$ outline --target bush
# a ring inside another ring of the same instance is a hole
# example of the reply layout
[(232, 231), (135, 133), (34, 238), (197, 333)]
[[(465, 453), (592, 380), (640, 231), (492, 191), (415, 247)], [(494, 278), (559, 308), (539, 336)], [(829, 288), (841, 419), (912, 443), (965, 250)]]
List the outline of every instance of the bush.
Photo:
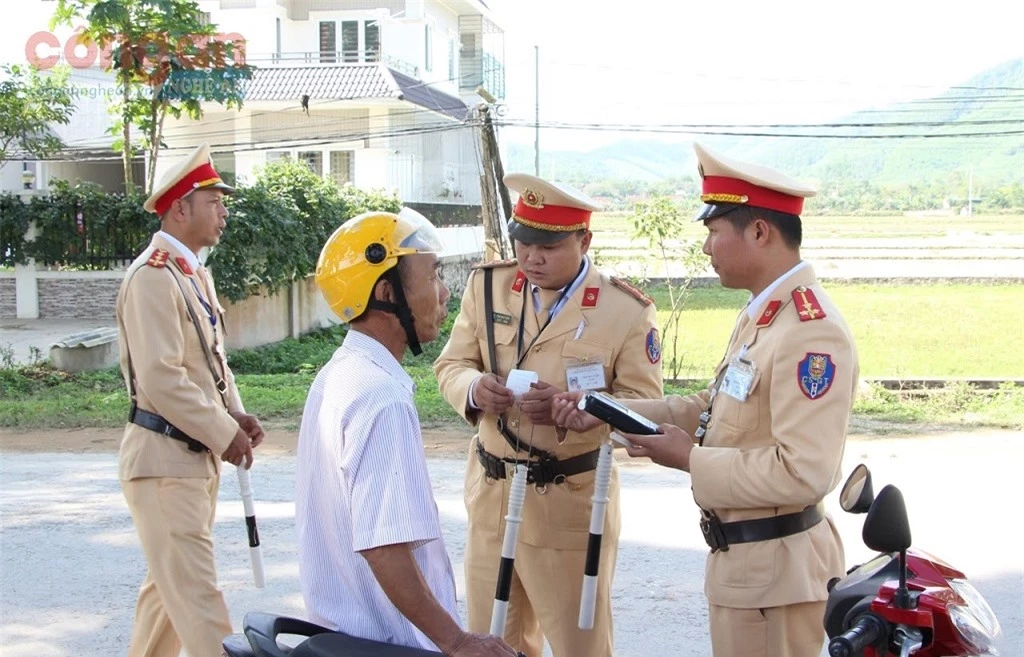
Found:
[(370, 210), (398, 212), (402, 205), (398, 198), (351, 187), (340, 189), (332, 182), (314, 174), (304, 163), (286, 161), (271, 164), (260, 171), (254, 186), (241, 188), (225, 202), (232, 216), (219, 246), (212, 251), (208, 264), (215, 270), (219, 293), (236, 303), (262, 288), (272, 294), (292, 281), (302, 279), (313, 273), (323, 244), (339, 225), (353, 216)]
[(0, 196), (0, 267), (8, 267), (18, 264), (24, 264), (26, 259), (24, 237), (29, 225), (27, 206), (15, 195), (3, 192)]

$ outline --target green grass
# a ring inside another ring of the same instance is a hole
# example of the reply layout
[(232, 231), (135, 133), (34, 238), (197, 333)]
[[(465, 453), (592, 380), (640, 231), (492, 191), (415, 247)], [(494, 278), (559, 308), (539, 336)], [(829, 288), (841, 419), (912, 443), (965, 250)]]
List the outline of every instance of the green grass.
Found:
[[(1024, 325), (1024, 285), (939, 284), (914, 286), (839, 285), (828, 288), (854, 330), (861, 358), (861, 373), (864, 378), (1024, 378), (1024, 352), (1021, 348)], [(0, 370), (0, 426), (28, 428), (118, 427), (123, 424), (129, 401), (117, 368), (72, 376), (43, 366)], [(338, 327), (256, 349), (232, 351), (230, 361), (246, 406), (262, 418), (293, 428), (299, 423), (305, 396), (315, 372), (327, 362), (344, 337), (345, 329)], [(976, 390), (962, 383), (953, 383), (937, 391), (900, 393), (868, 385), (859, 396), (854, 410), (859, 418), (907, 425), (932, 424), (1021, 428), (1024, 423), (1024, 388), (1006, 386), (997, 390)], [(722, 354), (736, 316), (748, 294), (716, 287), (693, 289), (687, 300), (680, 343), (685, 367), (680, 377), (706, 381)], [(440, 395), (431, 365), (441, 351), (458, 308), (455, 299), (441, 338), (425, 347), (424, 355), (406, 357), (404, 365), (417, 385), (416, 399), (422, 421), (430, 426), (459, 420)], [(663, 307), (667, 302), (664, 289), (655, 289), (654, 296)], [(686, 393), (693, 389), (667, 384), (668, 392)], [(664, 359), (671, 356), (669, 336), (664, 337)]]
[[(825, 286), (852, 329), (860, 357), (861, 377), (870, 379), (889, 378), (1024, 378), (1024, 286), (1017, 284), (985, 284), (875, 285), (829, 283)], [(671, 355), (678, 352), (680, 378), (706, 378), (722, 356), (737, 315), (750, 294), (717, 287), (692, 289), (685, 302), (677, 346), (673, 353), (671, 335), (662, 335), (666, 375), (671, 376)], [(663, 287), (650, 290), (659, 308), (668, 308), (668, 295)], [(659, 322), (663, 324), (669, 311), (659, 309)]]

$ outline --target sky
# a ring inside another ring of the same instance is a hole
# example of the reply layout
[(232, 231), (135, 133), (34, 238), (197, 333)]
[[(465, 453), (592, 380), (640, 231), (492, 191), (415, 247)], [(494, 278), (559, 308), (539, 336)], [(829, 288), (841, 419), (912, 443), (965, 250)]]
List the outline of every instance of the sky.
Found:
[[(533, 122), (538, 97), (541, 125), (557, 122), (611, 124), (711, 124), (817, 123), (831, 121), (851, 111), (883, 107), (894, 102), (933, 96), (995, 65), (1024, 56), (1024, 2), (1009, 0), (973, 0), (966, 2), (907, 0), (778, 0), (774, 2), (695, 2), (684, 0), (489, 0), (505, 30), (507, 120)], [(585, 150), (623, 137), (621, 133), (541, 129), (541, 150)], [(503, 128), (502, 140), (532, 144), (534, 129)], [(633, 134), (633, 138), (684, 139), (688, 137)], [(535, 93), (535, 51), (539, 61), (539, 95)]]

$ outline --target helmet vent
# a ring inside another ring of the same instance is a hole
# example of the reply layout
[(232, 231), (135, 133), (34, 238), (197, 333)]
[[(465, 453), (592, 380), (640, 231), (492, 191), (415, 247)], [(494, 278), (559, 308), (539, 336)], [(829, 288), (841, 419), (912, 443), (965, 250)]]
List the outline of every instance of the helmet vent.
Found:
[(365, 251), (365, 259), (371, 264), (376, 265), (381, 263), (386, 259), (387, 251), (383, 245), (375, 242), (368, 245)]

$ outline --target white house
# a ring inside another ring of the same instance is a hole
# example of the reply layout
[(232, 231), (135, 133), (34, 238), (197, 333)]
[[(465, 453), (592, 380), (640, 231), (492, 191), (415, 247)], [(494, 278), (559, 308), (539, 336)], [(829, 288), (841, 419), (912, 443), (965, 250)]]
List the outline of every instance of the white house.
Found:
[[(209, 103), (201, 121), (168, 119), (163, 133), (168, 147), (158, 160), (157, 177), (202, 140), (211, 144), (217, 166), (240, 181), (249, 180), (260, 166), (281, 158), (299, 159), (340, 184), (397, 191), (404, 202), (478, 207), (480, 160), (477, 134), (469, 124), (480, 86), (497, 99), (504, 98), (504, 33), (494, 18), (494, 0), (198, 0), (203, 16), (232, 38), (244, 40), (244, 60), (256, 69), (246, 86), (244, 108), (230, 111)], [(27, 54), (33, 35), (32, 53), (38, 60), (53, 56), (71, 62), (82, 90), (73, 124), (63, 130), (75, 159), (93, 158), (87, 167), (73, 162), (10, 166), (0, 176), (4, 189), (19, 188), (23, 166), (36, 166), (36, 187), (45, 189), (51, 177), (92, 179), (120, 173), (121, 162), (107, 150), (112, 138), (102, 131), (109, 123), (101, 96), (114, 86), (111, 78), (102, 72), (100, 55), (90, 55), (84, 47), (65, 47), (71, 32), (48, 34), (46, 26), (55, 4), (52, 0), (28, 0), (33, 9), (23, 29)]]

